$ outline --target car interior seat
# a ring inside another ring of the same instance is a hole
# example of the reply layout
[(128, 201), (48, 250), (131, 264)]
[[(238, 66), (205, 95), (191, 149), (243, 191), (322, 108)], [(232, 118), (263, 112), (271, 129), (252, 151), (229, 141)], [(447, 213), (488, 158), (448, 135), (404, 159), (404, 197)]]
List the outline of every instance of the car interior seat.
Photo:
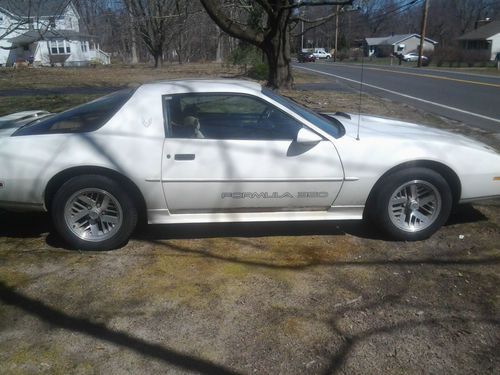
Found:
[(203, 134), (200, 129), (200, 122), (198, 118), (193, 116), (186, 116), (183, 120), (183, 127), (189, 132), (193, 138), (205, 138)]

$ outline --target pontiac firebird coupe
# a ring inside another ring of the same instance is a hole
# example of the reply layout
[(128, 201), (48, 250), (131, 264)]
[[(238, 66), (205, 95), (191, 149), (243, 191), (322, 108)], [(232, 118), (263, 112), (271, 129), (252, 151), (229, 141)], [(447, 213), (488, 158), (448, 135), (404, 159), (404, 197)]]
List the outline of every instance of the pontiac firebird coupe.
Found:
[(0, 207), (5, 209), (49, 211), (59, 234), (73, 247), (89, 250), (117, 248), (127, 241), (142, 213), (150, 224), (310, 220), (345, 220), (366, 218), (397, 240), (417, 240), (427, 238), (445, 223), (454, 204), (500, 195), (500, 155), (487, 146), (462, 136), (418, 125), (382, 118), (344, 114), (318, 114), (252, 82), (227, 80), (185, 80), (145, 84), (134, 90), (120, 91), (59, 114), (45, 116), (19, 126), (5, 126), (0, 135)]

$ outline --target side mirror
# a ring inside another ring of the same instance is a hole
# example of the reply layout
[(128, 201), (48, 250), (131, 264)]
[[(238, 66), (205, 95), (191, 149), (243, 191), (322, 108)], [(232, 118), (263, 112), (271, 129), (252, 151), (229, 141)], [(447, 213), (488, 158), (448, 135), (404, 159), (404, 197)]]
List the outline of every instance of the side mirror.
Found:
[(311, 144), (320, 142), (323, 138), (312, 131), (308, 129), (304, 128), (301, 128), (298, 133), (297, 135), (296, 142), (300, 144)]

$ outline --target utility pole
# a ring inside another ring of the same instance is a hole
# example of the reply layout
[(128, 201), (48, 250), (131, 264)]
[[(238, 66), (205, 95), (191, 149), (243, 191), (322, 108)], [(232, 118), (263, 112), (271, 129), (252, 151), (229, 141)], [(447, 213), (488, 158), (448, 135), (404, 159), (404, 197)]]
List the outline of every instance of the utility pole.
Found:
[(335, 63), (337, 59), (338, 43), (338, 30), (339, 22), (338, 24), (339, 10), (339, 5), (337, 5), (336, 8), (336, 15), (335, 20), (336, 18), (335, 35), (335, 42), (334, 46), (335, 50), (334, 55), (334, 61)]
[(301, 24), (301, 51), (299, 52), (303, 52), (304, 46), (304, 22), (302, 19)]
[(422, 67), (422, 59), (424, 48), (425, 37), (426, 31), (428, 12), (429, 6), (429, 1), (431, 0), (425, 0), (423, 14), (422, 18), (421, 33), (421, 37), (419, 49), (418, 66), (418, 67)]

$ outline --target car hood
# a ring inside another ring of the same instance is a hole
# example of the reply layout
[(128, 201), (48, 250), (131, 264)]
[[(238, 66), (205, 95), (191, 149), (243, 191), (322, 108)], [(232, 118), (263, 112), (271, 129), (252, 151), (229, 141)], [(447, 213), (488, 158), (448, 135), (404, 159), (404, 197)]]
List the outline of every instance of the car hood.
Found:
[(413, 123), (375, 116), (348, 114), (349, 118), (344, 115), (334, 114), (326, 114), (342, 122), (346, 132), (346, 136), (355, 138), (357, 135), (359, 121), (359, 135), (361, 140), (366, 139), (375, 140), (379, 138), (385, 141), (393, 140), (396, 142), (402, 140), (428, 144), (438, 142), (436, 143), (447, 144), (455, 146), (459, 145), (468, 147), (477, 148), (482, 150), (487, 149), (494, 152), (492, 148), (482, 143), (462, 135), (456, 134), (451, 132)]

